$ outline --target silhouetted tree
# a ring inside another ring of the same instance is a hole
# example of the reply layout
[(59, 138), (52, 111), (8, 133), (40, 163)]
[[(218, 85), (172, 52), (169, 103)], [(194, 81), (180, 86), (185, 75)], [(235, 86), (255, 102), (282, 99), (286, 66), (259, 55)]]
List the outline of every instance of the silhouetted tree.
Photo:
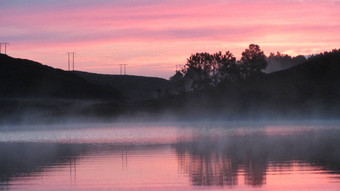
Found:
[(234, 82), (240, 79), (240, 71), (238, 66), (236, 63), (236, 59), (231, 52), (227, 51), (226, 53), (222, 55), (221, 52), (214, 54), (215, 61), (216, 60), (219, 64), (218, 73), (219, 71), (219, 79), (218, 83), (225, 82)]
[(246, 72), (243, 74), (244, 78), (248, 78), (252, 76), (255, 76), (262, 73), (262, 70), (266, 68), (267, 64), (266, 57), (264, 53), (257, 44), (250, 44), (248, 49), (245, 49), (244, 53), (243, 51), (242, 53), (241, 62), (244, 68), (244, 72)]
[(192, 54), (188, 60), (183, 70), (182, 70), (184, 74), (185, 80), (190, 82), (191, 84), (191, 88), (194, 90), (200, 90), (208, 88), (211, 84), (212, 81), (211, 76), (215, 71), (212, 63), (213, 57), (208, 53), (195, 53), (197, 54)]
[(238, 75), (238, 71), (236, 63), (236, 58), (228, 51), (223, 55), (221, 51), (213, 54), (205, 53), (197, 53), (193, 55), (188, 59), (186, 64), (182, 71), (184, 75), (185, 84), (191, 84), (192, 90), (201, 90), (206, 89), (212, 87), (217, 87), (221, 82), (228, 81), (232, 81), (236, 80)]
[(306, 61), (307, 61), (306, 57), (302, 55), (297, 55), (299, 56), (293, 57), (292, 63), (293, 65), (297, 65), (302, 63)]
[(185, 91), (185, 82), (183, 73), (180, 71), (176, 71), (175, 75), (171, 77), (170, 76), (170, 81), (175, 87), (178, 93), (181, 93)]
[(270, 54), (266, 59), (266, 60), (268, 64), (267, 68), (264, 70), (267, 72), (271, 72), (289, 68), (295, 66), (304, 62), (307, 60), (304, 55), (299, 55), (295, 57), (292, 57), (286, 54), (283, 54), (279, 52), (275, 53), (270, 53)]
[(308, 56), (308, 60), (316, 59), (317, 58), (321, 57), (325, 55), (332, 55), (340, 53), (340, 49), (332, 49), (332, 51), (325, 51), (318, 54), (313, 54)]

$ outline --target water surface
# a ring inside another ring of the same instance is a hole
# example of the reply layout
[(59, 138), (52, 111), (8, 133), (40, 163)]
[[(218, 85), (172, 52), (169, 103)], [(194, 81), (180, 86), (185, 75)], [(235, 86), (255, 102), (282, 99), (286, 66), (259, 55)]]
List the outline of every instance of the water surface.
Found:
[(340, 190), (340, 127), (338, 123), (296, 124), (289, 123), (284, 125), (250, 124), (160, 125), (124, 125), (116, 124), (46, 126), (28, 127), (5, 127), (0, 130), (0, 190), (335, 190)]

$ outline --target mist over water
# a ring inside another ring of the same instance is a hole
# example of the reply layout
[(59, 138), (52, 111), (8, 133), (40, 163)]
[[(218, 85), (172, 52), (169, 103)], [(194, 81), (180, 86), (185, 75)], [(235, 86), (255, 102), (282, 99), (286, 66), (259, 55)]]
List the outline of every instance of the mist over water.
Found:
[(245, 189), (276, 190), (293, 190), (297, 188), (304, 190), (337, 190), (340, 185), (340, 138), (340, 124), (336, 121), (331, 122), (271, 124), (267, 123), (216, 123), (196, 125), (187, 123), (175, 124), (125, 124), (57, 125), (48, 127), (40, 126), (5, 128), (0, 129), (0, 190), (169, 190), (224, 189), (241, 190)]

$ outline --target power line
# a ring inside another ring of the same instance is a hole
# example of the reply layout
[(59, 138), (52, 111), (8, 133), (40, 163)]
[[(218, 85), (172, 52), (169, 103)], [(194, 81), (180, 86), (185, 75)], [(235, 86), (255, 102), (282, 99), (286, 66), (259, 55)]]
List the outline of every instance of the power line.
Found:
[(2, 51), (2, 45), (4, 45), (4, 54), (7, 54), (7, 46), (10, 44), (7, 42), (1, 42), (0, 45), (0, 54)]
[(68, 70), (70, 71), (71, 70), (70, 67), (71, 62), (69, 61), (71, 61), (70, 56), (72, 59), (72, 69), (74, 72), (74, 55), (77, 53), (75, 52), (66, 52), (66, 53), (68, 56)]

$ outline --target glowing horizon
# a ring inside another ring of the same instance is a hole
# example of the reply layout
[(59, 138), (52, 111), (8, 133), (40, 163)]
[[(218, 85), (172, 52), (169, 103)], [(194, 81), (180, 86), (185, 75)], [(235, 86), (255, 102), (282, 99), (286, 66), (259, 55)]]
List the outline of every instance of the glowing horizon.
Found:
[(231, 51), (238, 59), (243, 51), (251, 43), (257, 43), (267, 54), (278, 51), (295, 56), (299, 54), (306, 55), (334, 49), (340, 47), (340, 0), (334, 0), (255, 0), (251, 1), (239, 0), (185, 1), (175, 0), (171, 1), (159, 0), (133, 0), (129, 1), (117, 0), (100, 0), (96, 1), (84, 0), (63, 1), (53, 0), (48, 1), (42, 0), (23, 1), (17, 0), (2, 0), (0, 4), (0, 41), (9, 42), (8, 52), (9, 56), (31, 59), (56, 68), (67, 69), (67, 51), (77, 51), (75, 69), (84, 71), (109, 74), (119, 74), (119, 64), (127, 64), (127, 74), (169, 78), (175, 72), (175, 65), (184, 64), (190, 55), (197, 52)]

